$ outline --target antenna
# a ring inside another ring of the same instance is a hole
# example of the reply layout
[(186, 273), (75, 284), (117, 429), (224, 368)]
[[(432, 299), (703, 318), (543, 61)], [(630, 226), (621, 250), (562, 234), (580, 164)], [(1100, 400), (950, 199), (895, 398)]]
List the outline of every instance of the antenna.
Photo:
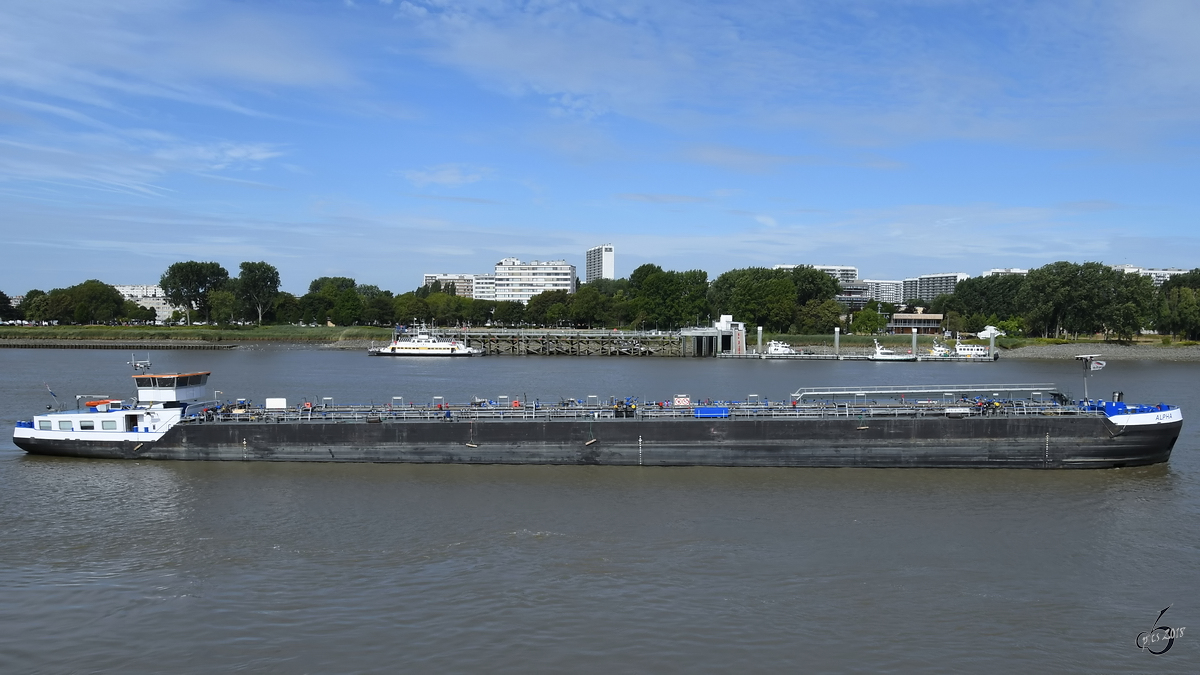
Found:
[(1087, 386), (1089, 376), (1091, 372), (1102, 369), (1107, 364), (1103, 361), (1097, 360), (1102, 354), (1086, 354), (1082, 355), (1076, 355), (1074, 359), (1082, 361), (1084, 369), (1084, 375), (1083, 379), (1084, 387), (1084, 399), (1090, 403), (1090, 399), (1088, 395)]
[(135, 353), (131, 355), (131, 361), (126, 364), (133, 367), (135, 371), (140, 372), (147, 371), (151, 368), (151, 364), (148, 358), (140, 361), (136, 359), (136, 355)]

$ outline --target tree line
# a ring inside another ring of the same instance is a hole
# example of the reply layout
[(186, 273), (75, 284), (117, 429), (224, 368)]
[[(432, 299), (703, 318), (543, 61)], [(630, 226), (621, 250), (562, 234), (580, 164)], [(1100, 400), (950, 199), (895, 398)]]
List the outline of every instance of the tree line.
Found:
[[(559, 290), (537, 294), (527, 303), (474, 299), (457, 295), (455, 285), (435, 283), (399, 294), (346, 277), (318, 277), (300, 297), (280, 290), (279, 271), (267, 262), (242, 262), (235, 278), (219, 263), (189, 261), (172, 264), (159, 279), (167, 300), (179, 309), (180, 322), (369, 325), (421, 324), (520, 327), (634, 328), (672, 330), (687, 326), (706, 325), (722, 314), (773, 333), (828, 334), (836, 327), (863, 335), (883, 331), (895, 306), (874, 301), (853, 314), (835, 299), (842, 289), (834, 278), (809, 266), (783, 270), (751, 267), (731, 270), (710, 281), (704, 270), (670, 271), (653, 264), (639, 266), (626, 278), (580, 284), (574, 294)], [(1095, 262), (1079, 264), (1062, 261), (1031, 270), (1027, 275), (976, 277), (960, 282), (954, 292), (931, 301), (907, 300), (907, 307), (919, 306), (944, 315), (944, 329), (974, 333), (992, 324), (1015, 336), (1111, 335), (1126, 340), (1146, 329), (1190, 339), (1200, 339), (1200, 269), (1174, 276), (1156, 289), (1149, 277), (1126, 273)], [(0, 292), (0, 318), (73, 323), (150, 322), (154, 311), (124, 300), (112, 286), (90, 279), (76, 286), (44, 292), (32, 289), (16, 307)]]
[(1124, 272), (1093, 261), (1081, 264), (1061, 261), (1030, 270), (1027, 275), (1008, 275), (970, 278), (959, 283), (953, 294), (940, 296), (929, 305), (931, 312), (943, 313), (946, 329), (977, 332), (987, 325), (994, 325), (1012, 335), (1055, 337), (1101, 334), (1129, 340), (1144, 330), (1154, 330), (1165, 335), (1175, 335), (1188, 339), (1200, 339), (1200, 269), (1173, 276), (1156, 289), (1150, 277)]

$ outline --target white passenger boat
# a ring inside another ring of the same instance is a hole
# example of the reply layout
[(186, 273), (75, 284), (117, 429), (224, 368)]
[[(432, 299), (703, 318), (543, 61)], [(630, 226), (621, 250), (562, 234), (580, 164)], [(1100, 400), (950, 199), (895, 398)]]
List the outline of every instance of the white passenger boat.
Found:
[(875, 353), (869, 356), (869, 360), (878, 361), (917, 361), (916, 354), (900, 354), (879, 344), (877, 339), (874, 340), (875, 349)]
[(482, 349), (467, 346), (465, 343), (454, 340), (444, 340), (426, 333), (422, 333), (409, 337), (403, 337), (398, 331), (389, 345), (381, 347), (375, 347), (368, 349), (368, 354), (378, 356), (475, 356), (483, 354)]
[(955, 352), (957, 356), (966, 357), (985, 357), (989, 356), (989, 347), (982, 345), (978, 345), (964, 344), (960, 341), (956, 339)]
[(799, 353), (787, 343), (780, 341), (773, 340), (768, 342), (766, 354), (771, 355), (794, 355)]

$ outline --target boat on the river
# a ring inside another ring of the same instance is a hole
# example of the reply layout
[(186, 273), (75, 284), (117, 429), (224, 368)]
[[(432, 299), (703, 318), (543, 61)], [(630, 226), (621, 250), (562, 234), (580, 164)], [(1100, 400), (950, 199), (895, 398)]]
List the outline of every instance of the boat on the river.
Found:
[(12, 442), (30, 454), (113, 459), (304, 461), (505, 464), (704, 465), (721, 466), (1107, 468), (1167, 462), (1182, 428), (1182, 412), (1174, 405), (1128, 405), (1116, 391), (1112, 400), (1071, 400), (1051, 384), (1009, 384), (803, 388), (780, 400), (698, 401), (685, 393), (661, 402), (592, 397), (549, 404), (497, 397), (496, 401), (479, 398), (465, 404), (379, 405), (288, 404), (286, 398), (269, 398), (257, 405), (244, 399), (224, 403), (207, 394), (209, 372), (135, 374), (136, 398), (88, 400), (72, 411), (53, 411), (17, 422)]
[(471, 347), (464, 343), (456, 340), (446, 340), (432, 335), (423, 331), (411, 336), (406, 336), (400, 332), (396, 331), (390, 344), (382, 347), (373, 347), (367, 350), (369, 355), (378, 356), (415, 356), (458, 357), (483, 355), (483, 349)]
[(766, 352), (767, 355), (795, 355), (799, 353), (789, 344), (783, 341), (771, 340), (768, 344)]
[(868, 359), (874, 361), (917, 361), (917, 356), (911, 353), (905, 354), (898, 353), (891, 349), (884, 347), (874, 338), (874, 353), (868, 356)]

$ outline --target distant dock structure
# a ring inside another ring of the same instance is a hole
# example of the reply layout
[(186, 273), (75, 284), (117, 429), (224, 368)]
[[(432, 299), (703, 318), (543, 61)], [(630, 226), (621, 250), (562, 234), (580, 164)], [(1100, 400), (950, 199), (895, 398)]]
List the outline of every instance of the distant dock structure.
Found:
[[(871, 360), (875, 350), (852, 347), (844, 349), (839, 345), (840, 331), (835, 333), (833, 346), (818, 346), (791, 353), (771, 353), (763, 348), (762, 329), (758, 327), (757, 348), (748, 346), (745, 323), (733, 321), (731, 315), (724, 315), (709, 327), (693, 327), (675, 331), (581, 330), (567, 329), (500, 329), (450, 328), (431, 331), (444, 338), (458, 340), (472, 347), (482, 349), (484, 355), (509, 356), (614, 356), (791, 360), (802, 361), (837, 360)], [(993, 362), (995, 353), (994, 344), (985, 356), (970, 357), (951, 355), (917, 354), (914, 334), (913, 361), (932, 361)]]

